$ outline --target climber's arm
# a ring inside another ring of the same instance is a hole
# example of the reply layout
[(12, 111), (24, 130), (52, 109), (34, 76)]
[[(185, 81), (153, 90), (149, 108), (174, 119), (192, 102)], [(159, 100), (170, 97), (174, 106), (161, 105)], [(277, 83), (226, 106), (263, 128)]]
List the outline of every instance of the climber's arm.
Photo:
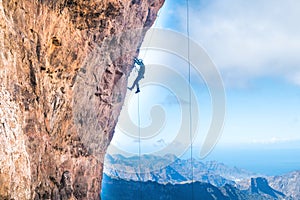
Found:
[(139, 65), (141, 65), (139, 66), (144, 65), (142, 61), (143, 60), (140, 60), (136, 58), (134, 58), (134, 63)]
[(134, 59), (134, 63), (137, 64), (139, 64), (139, 60), (135, 57)]

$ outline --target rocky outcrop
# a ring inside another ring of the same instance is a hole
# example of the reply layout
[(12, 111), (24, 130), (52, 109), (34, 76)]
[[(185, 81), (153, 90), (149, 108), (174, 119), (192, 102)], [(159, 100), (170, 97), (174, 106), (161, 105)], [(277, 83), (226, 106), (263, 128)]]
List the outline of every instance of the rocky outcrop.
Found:
[(300, 199), (300, 171), (294, 171), (283, 175), (270, 177), (267, 178), (269, 183), (270, 183), (270, 186), (279, 191), (282, 191), (286, 196), (290, 196), (293, 199)]
[(159, 8), (163, 5), (163, 0), (89, 0), (0, 0), (0, 133), (0, 199), (98, 199), (101, 186), (103, 159), (107, 147), (113, 135), (115, 125), (126, 93), (127, 79), (131, 70), (132, 58), (138, 55), (138, 50), (146, 31), (153, 23)]
[(267, 179), (266, 179), (262, 177), (259, 177), (255, 178), (251, 178), (251, 184), (249, 189), (251, 194), (258, 194), (263, 195), (270, 198), (279, 199), (285, 197), (285, 196), (283, 193), (273, 189), (273, 188), (269, 186)]

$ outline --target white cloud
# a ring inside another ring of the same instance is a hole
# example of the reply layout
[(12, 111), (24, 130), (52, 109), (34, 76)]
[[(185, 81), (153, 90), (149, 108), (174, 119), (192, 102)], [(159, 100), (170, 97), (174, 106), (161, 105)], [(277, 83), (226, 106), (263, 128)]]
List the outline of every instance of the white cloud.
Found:
[[(191, 27), (190, 25), (191, 36), (205, 48), (210, 56), (220, 69), (226, 82), (240, 83), (256, 77), (265, 76), (276, 76), (283, 77), (296, 84), (300, 85), (300, 58), (299, 54), (300, 50), (300, 28), (299, 24), (300, 14), (300, 1), (294, 0), (283, 1), (279, 0), (256, 0), (252, 1), (236, 0), (222, 0), (218, 1), (212, 1), (208, 4), (204, 6), (191, 6)], [(185, 9), (183, 5), (181, 8), (182, 28), (183, 32), (185, 29)]]
[(291, 76), (293, 82), (299, 85), (300, 85), (300, 72), (298, 72), (292, 75)]
[(254, 139), (250, 142), (253, 144), (273, 144), (284, 143), (295, 142), (299, 142), (300, 140), (300, 138), (285, 138), (273, 137), (269, 139)]

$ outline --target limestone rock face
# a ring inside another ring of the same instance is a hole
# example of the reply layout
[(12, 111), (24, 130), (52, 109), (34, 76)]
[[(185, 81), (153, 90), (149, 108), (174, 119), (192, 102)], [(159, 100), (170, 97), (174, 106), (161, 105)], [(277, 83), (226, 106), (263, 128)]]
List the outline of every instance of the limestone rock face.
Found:
[(99, 199), (102, 176), (103, 158), (112, 136), (123, 102), (127, 85), (127, 79), (132, 68), (132, 58), (138, 55), (139, 48), (146, 32), (154, 22), (158, 11), (164, 0), (24, 0), (0, 0), (0, 154), (0, 199)]

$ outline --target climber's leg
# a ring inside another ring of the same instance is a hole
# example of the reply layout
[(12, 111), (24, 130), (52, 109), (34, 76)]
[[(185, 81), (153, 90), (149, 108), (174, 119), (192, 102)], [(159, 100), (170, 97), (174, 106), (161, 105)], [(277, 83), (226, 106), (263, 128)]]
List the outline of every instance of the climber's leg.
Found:
[(137, 87), (137, 91), (134, 93), (139, 93), (140, 91), (139, 87), (139, 83), (138, 82), (136, 83)]

